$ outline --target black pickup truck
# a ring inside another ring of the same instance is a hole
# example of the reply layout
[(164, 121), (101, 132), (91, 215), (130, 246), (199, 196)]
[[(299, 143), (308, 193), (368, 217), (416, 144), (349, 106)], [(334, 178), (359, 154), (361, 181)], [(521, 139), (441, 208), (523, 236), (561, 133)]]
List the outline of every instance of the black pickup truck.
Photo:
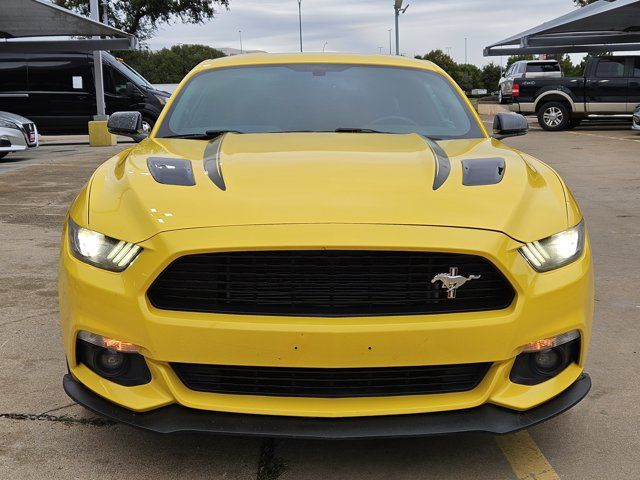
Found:
[(510, 110), (523, 114), (536, 114), (540, 125), (544, 130), (555, 131), (576, 127), (583, 119), (594, 118), (627, 118), (631, 120), (635, 109), (640, 103), (640, 56), (609, 56), (605, 57), (593, 57), (588, 60), (583, 77), (542, 78), (538, 79), (515, 79), (513, 86), (513, 103)]

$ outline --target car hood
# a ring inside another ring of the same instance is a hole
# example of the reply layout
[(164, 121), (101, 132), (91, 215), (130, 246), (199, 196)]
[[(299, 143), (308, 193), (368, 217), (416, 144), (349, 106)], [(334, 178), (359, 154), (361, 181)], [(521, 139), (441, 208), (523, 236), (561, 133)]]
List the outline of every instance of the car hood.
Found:
[(3, 111), (0, 111), (0, 119), (2, 119), (10, 121), (19, 125), (25, 125), (23, 124), (33, 123), (32, 121), (22, 116), (7, 112)]
[[(139, 242), (163, 231), (212, 226), (327, 223), (424, 225), (462, 227), (500, 231), (522, 241), (533, 241), (566, 229), (568, 225), (566, 197), (562, 183), (554, 172), (541, 162), (529, 158), (493, 139), (452, 140), (437, 142), (442, 149), (440, 158), (450, 165), (450, 173), (440, 186), (434, 187), (436, 175), (442, 178), (444, 165), (439, 166), (437, 156), (424, 138), (415, 134), (402, 135), (343, 133), (284, 133), (280, 134), (228, 134), (217, 140), (218, 161), (215, 166), (224, 183), (212, 181), (205, 171), (204, 157), (211, 154), (211, 141), (150, 138), (103, 164), (92, 178), (86, 219), (90, 228), (123, 240)], [(159, 184), (151, 174), (147, 162), (150, 157), (190, 160), (195, 179), (193, 186)], [(467, 186), (463, 184), (463, 160), (503, 159), (505, 167), (502, 179), (496, 184)]]

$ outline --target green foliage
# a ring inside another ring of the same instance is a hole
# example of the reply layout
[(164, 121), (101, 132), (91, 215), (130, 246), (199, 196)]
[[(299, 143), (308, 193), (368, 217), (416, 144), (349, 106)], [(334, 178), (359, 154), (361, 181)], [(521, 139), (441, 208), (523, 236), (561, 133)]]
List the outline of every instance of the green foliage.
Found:
[(580, 7), (582, 7), (595, 2), (596, 0), (573, 0), (576, 5)]
[(482, 79), (482, 71), (474, 65), (470, 64), (459, 64), (454, 78), (459, 85), (465, 92), (469, 92), (475, 88), (483, 88), (484, 86)]
[(433, 62), (441, 68), (452, 77), (456, 77), (455, 76), (457, 69), (457, 65), (453, 58), (446, 54), (440, 49), (436, 49), (438, 50), (433, 50), (421, 57), (416, 55), (416, 58)]
[(501, 67), (493, 62), (486, 65), (482, 68), (481, 77), (483, 88), (487, 89), (489, 93), (496, 91), (498, 88), (498, 84), (501, 77)]
[[(134, 35), (141, 40), (150, 39), (157, 30), (158, 25), (178, 19), (183, 23), (199, 24), (212, 18), (216, 12), (214, 7), (218, 5), (228, 7), (230, 0), (101, 0), (100, 16), (102, 20), (105, 9), (109, 25)], [(52, 0), (55, 4), (81, 13), (89, 16), (89, 0)]]
[(123, 58), (125, 62), (137, 71), (151, 83), (179, 83), (188, 72), (204, 60), (217, 58), (225, 56), (221, 51), (202, 45), (177, 45), (167, 49), (167, 48), (154, 52), (147, 50), (141, 50), (113, 52), (115, 56)]
[(490, 92), (496, 90), (500, 76), (500, 67), (493, 63), (484, 66), (482, 70), (473, 65), (467, 64), (458, 64), (448, 55), (441, 50), (433, 50), (422, 56), (415, 56), (416, 59), (427, 60), (436, 64), (452, 77), (460, 86), (464, 90), (468, 92), (474, 89), (480, 89), (485, 88)]

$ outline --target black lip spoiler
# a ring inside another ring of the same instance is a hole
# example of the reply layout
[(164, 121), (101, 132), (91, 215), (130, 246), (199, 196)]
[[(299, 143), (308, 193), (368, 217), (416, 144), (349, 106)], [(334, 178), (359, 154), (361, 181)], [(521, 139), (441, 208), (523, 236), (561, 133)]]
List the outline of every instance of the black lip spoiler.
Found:
[(187, 432), (203, 432), (224, 435), (253, 436), (279, 438), (344, 439), (418, 437), (468, 432), (484, 432), (496, 434), (506, 434), (538, 424), (564, 412), (582, 400), (591, 388), (591, 380), (587, 374), (583, 374), (566, 390), (546, 403), (525, 412), (519, 412), (488, 404), (470, 409), (446, 412), (368, 417), (333, 418), (315, 418), (242, 414), (205, 411), (172, 405), (143, 413), (136, 413), (107, 401), (85, 387), (68, 374), (63, 379), (64, 390), (73, 400), (102, 417), (146, 430), (162, 433)]

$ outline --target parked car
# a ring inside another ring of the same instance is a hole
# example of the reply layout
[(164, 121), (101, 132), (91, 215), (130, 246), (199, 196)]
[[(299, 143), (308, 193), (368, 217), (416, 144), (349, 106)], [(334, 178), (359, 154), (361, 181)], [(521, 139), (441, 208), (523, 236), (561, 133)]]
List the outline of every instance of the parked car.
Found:
[[(108, 418), (162, 433), (195, 430), (230, 434), (327, 438), (410, 436), (469, 431), (505, 432), (523, 429), (569, 409), (584, 397), (592, 384), (583, 370), (590, 340), (594, 297), (590, 244), (580, 211), (563, 180), (543, 163), (496, 140), (528, 132), (524, 116), (502, 112), (495, 117), (493, 140), (461, 90), (435, 64), (397, 56), (329, 54), (263, 54), (229, 57), (200, 64), (185, 78), (150, 137), (102, 164), (69, 209), (62, 237), (59, 282), (61, 326), (69, 369), (63, 387), (76, 402)], [(111, 133), (134, 135), (142, 132), (140, 113), (120, 112), (109, 118)]]
[(561, 78), (563, 75), (559, 62), (556, 60), (527, 60), (525, 61), (518, 61), (512, 64), (499, 81), (498, 97), (501, 104), (511, 103), (512, 99), (512, 90), (513, 80), (517, 78)]
[(635, 110), (633, 118), (633, 127), (631, 127), (635, 130), (640, 130), (640, 105), (638, 105)]
[(39, 140), (36, 125), (30, 120), (21, 116), (6, 112), (0, 111), (0, 159), (13, 152), (23, 151), (32, 148), (37, 148)]
[(631, 120), (635, 108), (640, 101), (640, 56), (608, 56), (606, 57), (593, 57), (588, 60), (583, 77), (567, 77), (555, 79), (542, 78), (536, 79), (515, 79), (513, 86), (513, 103), (510, 107), (514, 112), (537, 115), (540, 126), (547, 131), (558, 131), (577, 126), (585, 119), (619, 118)]
[[(79, 134), (88, 132), (88, 123), (96, 113), (96, 102), (92, 55), (83, 53), (65, 53), (61, 54), (0, 54), (0, 110), (7, 110), (34, 120), (43, 134)], [(141, 75), (105, 51), (103, 58), (105, 97), (107, 114), (124, 110), (139, 111), (147, 127), (152, 127), (170, 95), (153, 87)]]

